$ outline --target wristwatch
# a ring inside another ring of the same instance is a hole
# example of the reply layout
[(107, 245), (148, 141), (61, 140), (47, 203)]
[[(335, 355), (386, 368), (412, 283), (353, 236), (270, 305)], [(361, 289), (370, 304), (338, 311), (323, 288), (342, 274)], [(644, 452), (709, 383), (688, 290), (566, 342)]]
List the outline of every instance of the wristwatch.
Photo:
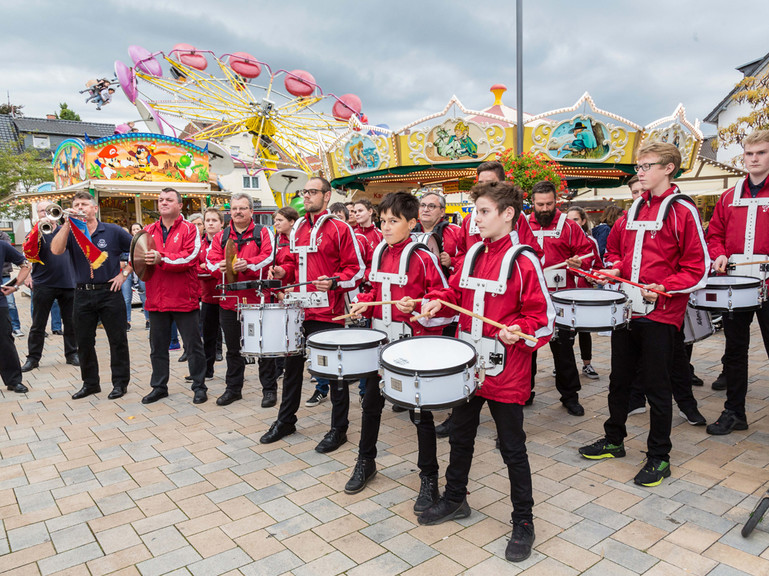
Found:
[(128, 277), (130, 274), (130, 272), (126, 270), (123, 270), (122, 273), (124, 277)]

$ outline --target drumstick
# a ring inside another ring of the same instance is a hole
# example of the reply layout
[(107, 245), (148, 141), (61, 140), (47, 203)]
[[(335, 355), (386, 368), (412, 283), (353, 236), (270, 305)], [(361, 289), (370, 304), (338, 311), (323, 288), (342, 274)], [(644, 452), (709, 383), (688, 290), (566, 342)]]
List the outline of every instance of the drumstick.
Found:
[(727, 268), (733, 268), (737, 266), (754, 265), (769, 264), (769, 260), (764, 260), (762, 261), (753, 261), (734, 263), (729, 263), (727, 264)]
[[(500, 323), (461, 307), (439, 299), (435, 300), (447, 307), (459, 312), (480, 320), (501, 330), (508, 328), (504, 324)], [(536, 343), (539, 342), (537, 338), (518, 331), (513, 331), (513, 333), (526, 340)], [(412, 320), (419, 318), (419, 316), (416, 316), (409, 319)]]
[(645, 290), (649, 292), (655, 293), (661, 296), (672, 297), (672, 295), (668, 293), (653, 289), (647, 288), (643, 285), (617, 276), (603, 273), (597, 270), (592, 270), (592, 273), (582, 270), (569, 267), (568, 270), (574, 273), (579, 274), (598, 280), (606, 280), (629, 284)]
[[(361, 302), (369, 306), (394, 305), (401, 301), (399, 301), (389, 300), (391, 301), (383, 301), (365, 302)], [(346, 314), (332, 318), (332, 321), (335, 321), (353, 317), (358, 316), (358, 314)], [(409, 301), (415, 301), (411, 298), (408, 298)]]
[[(557, 264), (544, 268), (543, 271), (547, 271), (559, 269), (568, 266), (568, 260), (558, 264)], [(589, 254), (577, 257), (581, 260), (588, 258), (594, 255), (594, 252), (587, 253)]]

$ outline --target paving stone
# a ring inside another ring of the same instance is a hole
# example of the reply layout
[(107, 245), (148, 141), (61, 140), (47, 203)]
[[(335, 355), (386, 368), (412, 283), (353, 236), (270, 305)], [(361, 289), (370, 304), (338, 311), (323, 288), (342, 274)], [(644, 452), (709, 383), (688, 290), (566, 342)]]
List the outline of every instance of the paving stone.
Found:
[(38, 561), (38, 566), (42, 575), (45, 576), (84, 564), (89, 561), (103, 556), (103, 553), (97, 542), (95, 542), (61, 553), (51, 557), (42, 559)]
[(385, 508), (390, 508), (400, 503), (413, 500), (417, 496), (417, 492), (404, 486), (399, 486), (379, 494), (370, 498), (370, 500)]
[(136, 566), (143, 576), (159, 576), (201, 560), (200, 556), (191, 545), (185, 547), (160, 555), (148, 560), (141, 562)]
[(364, 563), (348, 571), (346, 576), (368, 576), (372, 575), (383, 576), (395, 575), (400, 574), (410, 567), (407, 563), (389, 552)]
[(189, 571), (195, 576), (218, 576), (246, 565), (253, 561), (242, 549), (234, 548), (192, 564), (188, 567)]
[(95, 537), (86, 523), (84, 523), (51, 533), (51, 539), (56, 549), (59, 553), (88, 544), (95, 541)]
[(769, 548), (769, 533), (761, 530), (754, 530), (748, 539), (741, 536), (742, 525), (733, 528), (720, 538), (718, 542), (756, 556), (760, 556), (765, 551)]
[(302, 514), (303, 510), (285, 497), (280, 497), (260, 505), (261, 509), (268, 514), (278, 522)]
[(95, 506), (93, 506), (46, 521), (46, 525), (49, 531), (50, 532), (54, 532), (89, 521), (102, 516), (101, 511)]
[(659, 559), (615, 540), (611, 538), (607, 538), (598, 543), (589, 550), (635, 573), (642, 574), (659, 561)]
[(278, 483), (252, 492), (246, 495), (247, 498), (255, 504), (259, 505), (282, 497), (293, 492), (291, 488), (283, 484)]
[(624, 515), (595, 504), (591, 502), (575, 510), (578, 515), (613, 529), (618, 530), (631, 522), (632, 519)]
[(417, 525), (399, 516), (393, 516), (371, 525), (361, 530), (360, 532), (375, 542), (381, 543), (414, 528)]
[(588, 519), (584, 520), (561, 533), (560, 537), (578, 546), (589, 549), (599, 542), (610, 536), (615, 531), (608, 527)]
[(582, 576), (605, 576), (609, 575), (614, 576), (636, 576), (635, 572), (621, 566), (607, 559), (604, 559), (599, 562), (583, 573)]
[(301, 513), (300, 515), (292, 517), (272, 525), (267, 528), (268, 532), (275, 535), (280, 540), (290, 537), (314, 528), (322, 524), (314, 517), (307, 513)]
[(709, 572), (707, 576), (753, 576), (746, 572), (737, 569), (732, 567), (725, 564), (720, 564), (713, 569), (713, 570)]
[(284, 550), (253, 563), (242, 567), (240, 569), (244, 576), (277, 576), (289, 572), (298, 567), (304, 564), (299, 558), (288, 550)]
[(357, 565), (354, 562), (340, 552), (335, 551), (294, 569), (292, 571), (295, 576), (330, 576), (340, 574)]
[(34, 546), (52, 540), (44, 522), (39, 522), (19, 528), (7, 531), (7, 535), (11, 550), (16, 551)]
[(437, 555), (437, 551), (407, 533), (403, 533), (381, 543), (383, 547), (389, 550), (396, 556), (414, 566), (418, 565)]

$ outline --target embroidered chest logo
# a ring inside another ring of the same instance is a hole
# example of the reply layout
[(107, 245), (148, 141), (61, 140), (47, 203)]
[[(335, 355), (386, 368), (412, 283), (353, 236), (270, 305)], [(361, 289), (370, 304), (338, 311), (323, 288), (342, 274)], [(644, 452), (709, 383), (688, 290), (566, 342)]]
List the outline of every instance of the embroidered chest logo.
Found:
[(175, 243), (178, 242), (179, 238), (179, 233), (177, 232), (174, 237), (173, 240)]
[(321, 232), (316, 236), (316, 240), (315, 243), (316, 247), (320, 247), (323, 237), (323, 233)]
[(103, 249), (107, 247), (107, 243), (105, 239), (104, 238), (100, 238), (97, 242), (96, 245), (101, 249)]

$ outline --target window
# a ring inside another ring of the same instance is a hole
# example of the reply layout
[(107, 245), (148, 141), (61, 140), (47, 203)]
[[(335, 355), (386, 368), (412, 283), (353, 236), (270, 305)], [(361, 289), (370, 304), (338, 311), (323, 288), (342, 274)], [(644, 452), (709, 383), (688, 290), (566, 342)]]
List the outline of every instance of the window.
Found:
[(43, 136), (33, 135), (32, 140), (33, 147), (39, 149), (50, 149), (50, 141), (48, 136), (46, 135)]
[(259, 189), (259, 176), (257, 175), (255, 176), (243, 176), (243, 189)]

